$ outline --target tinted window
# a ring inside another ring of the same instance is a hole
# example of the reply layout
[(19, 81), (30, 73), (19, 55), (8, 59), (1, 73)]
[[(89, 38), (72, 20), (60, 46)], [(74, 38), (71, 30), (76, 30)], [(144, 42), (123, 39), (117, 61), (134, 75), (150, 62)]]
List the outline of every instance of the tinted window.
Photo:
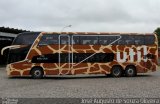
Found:
[(73, 44), (80, 44), (79, 41), (79, 36), (73, 36)]
[(150, 45), (150, 44), (154, 44), (155, 40), (155, 37), (150, 35), (143, 36), (145, 37), (145, 44)]
[(126, 35), (121, 35), (121, 37), (116, 43), (116, 44), (121, 45), (130, 45), (134, 44), (134, 36)]
[(85, 46), (85, 44), (89, 45), (92, 44), (90, 45), (94, 44), (98, 44), (98, 36), (82, 36), (78, 37), (80, 38), (80, 44), (84, 44)]
[(68, 44), (69, 40), (69, 37), (67, 36), (60, 36), (60, 44)]
[(99, 44), (101, 45), (105, 45), (114, 44), (117, 43), (113, 41), (115, 41), (120, 37), (118, 36), (99, 36)]
[[(61, 53), (60, 56), (60, 63), (68, 63), (69, 61), (69, 54), (67, 53)], [(70, 55), (71, 57), (71, 54)]]
[(50, 54), (42, 55), (34, 56), (32, 59), (32, 63), (58, 63), (59, 62), (58, 58), (59, 60), (58, 55), (58, 53), (54, 53), (56, 54)]
[(116, 44), (116, 40), (121, 37), (117, 36), (109, 36), (109, 39), (108, 44), (113, 45), (111, 44)]
[[(84, 61), (81, 63), (93, 63), (98, 62), (100, 63), (109, 62), (113, 61), (114, 57), (114, 54), (112, 53), (97, 53), (94, 55), (93, 55), (94, 53), (73, 53), (73, 63), (78, 63), (82, 61)], [(59, 54), (57, 53), (53, 54), (49, 54), (43, 55), (34, 56), (32, 59), (32, 62), (35, 63), (58, 63), (59, 61), (59, 56), (58, 58)], [(61, 56), (60, 59), (60, 63), (66, 63), (70, 62), (69, 59), (69, 54), (67, 53), (61, 53), (60, 56)], [(89, 58), (87, 57), (91, 56), (92, 54), (93, 56)], [(71, 57), (71, 54), (70, 55)], [(87, 58), (89, 59), (86, 59)], [(85, 59), (87, 60), (84, 60)]]
[(22, 33), (17, 36), (13, 42), (13, 45), (29, 45), (33, 44), (34, 40), (36, 39), (39, 34), (39, 32), (31, 33), (33, 32), (29, 33)]
[(109, 41), (107, 36), (99, 36), (99, 44), (102, 45), (108, 45), (108, 41)]
[(125, 44), (129, 45), (133, 45), (135, 43), (134, 36), (130, 35), (129, 35), (125, 37)]
[[(83, 61), (83, 63), (89, 62), (90, 63), (98, 62), (101, 63), (105, 62), (109, 62), (113, 61), (114, 57), (114, 54), (112, 53), (96, 53), (94, 56), (93, 53), (74, 53), (73, 56), (73, 61), (74, 63), (78, 63), (82, 61)], [(93, 55), (92, 57), (88, 57), (92, 55)], [(86, 59), (87, 58), (89, 59)], [(87, 60), (84, 60), (85, 59)]]
[(26, 46), (28, 47), (24, 47), (16, 49), (11, 49), (9, 50), (8, 59), (8, 64), (11, 63), (21, 61), (25, 59), (28, 52), (31, 46), (31, 45)]
[(39, 43), (39, 45), (45, 45), (54, 44), (58, 44), (58, 35), (48, 34), (44, 35), (43, 35)]
[(138, 35), (136, 36), (134, 36), (135, 41), (135, 45), (144, 45), (144, 36)]

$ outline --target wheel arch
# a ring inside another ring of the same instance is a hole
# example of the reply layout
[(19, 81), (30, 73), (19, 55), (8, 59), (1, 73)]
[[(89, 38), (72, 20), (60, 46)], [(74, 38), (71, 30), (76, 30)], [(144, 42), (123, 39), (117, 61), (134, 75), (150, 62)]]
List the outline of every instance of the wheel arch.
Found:
[(131, 64), (129, 65), (128, 65), (125, 67), (125, 71), (128, 67), (134, 67), (136, 72), (137, 72), (137, 69), (135, 65)]
[(111, 69), (111, 70), (115, 67), (121, 67), (122, 71), (123, 70), (125, 69), (120, 65), (113, 65)]

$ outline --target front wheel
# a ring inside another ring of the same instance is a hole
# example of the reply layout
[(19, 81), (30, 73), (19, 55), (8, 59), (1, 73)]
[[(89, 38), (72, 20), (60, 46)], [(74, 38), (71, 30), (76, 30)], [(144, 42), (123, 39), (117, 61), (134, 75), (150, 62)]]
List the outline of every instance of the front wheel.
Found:
[(38, 67), (36, 67), (31, 70), (31, 74), (32, 78), (37, 79), (43, 78), (44, 73), (42, 68)]
[(126, 67), (125, 71), (125, 75), (128, 77), (132, 77), (136, 76), (137, 72), (136, 73), (136, 68), (133, 66), (129, 66), (127, 67)]
[(111, 71), (111, 75), (114, 77), (121, 77), (123, 73), (123, 71), (122, 67), (118, 66), (114, 66)]

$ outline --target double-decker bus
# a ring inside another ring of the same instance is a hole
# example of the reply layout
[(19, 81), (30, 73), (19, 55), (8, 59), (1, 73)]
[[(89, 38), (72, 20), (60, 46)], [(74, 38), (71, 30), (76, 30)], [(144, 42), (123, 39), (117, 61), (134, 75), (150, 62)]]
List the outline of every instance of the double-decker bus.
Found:
[(102, 32), (104, 33), (88, 32), (49, 32), (34, 32), (32, 33), (23, 33), (19, 35), (14, 41), (12, 45), (4, 48), (1, 53), (3, 54), (3, 51), (8, 48), (10, 50), (8, 58), (8, 63), (6, 68), (8, 76), (12, 77), (13, 76), (31, 76), (34, 78), (41, 78), (48, 75), (65, 75), (88, 74), (104, 74), (108, 75), (109, 74), (115, 77), (119, 77), (123, 75), (130, 77), (136, 76), (137, 73), (143, 73), (156, 71), (157, 66), (158, 54), (158, 42), (156, 34), (152, 34), (146, 33), (147, 34), (131, 33), (108, 33)]

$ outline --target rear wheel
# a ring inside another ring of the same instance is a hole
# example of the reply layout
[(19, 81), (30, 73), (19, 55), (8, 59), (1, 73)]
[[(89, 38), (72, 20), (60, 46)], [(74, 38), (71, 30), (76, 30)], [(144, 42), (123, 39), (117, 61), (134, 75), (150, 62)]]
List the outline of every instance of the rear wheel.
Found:
[(111, 75), (114, 77), (121, 77), (123, 73), (123, 70), (121, 66), (114, 66), (111, 71)]
[(136, 68), (133, 66), (127, 66), (125, 70), (125, 75), (128, 77), (132, 77), (136, 76), (137, 72), (136, 73)]
[(32, 78), (37, 79), (43, 78), (44, 73), (42, 68), (40, 67), (36, 67), (31, 70), (31, 74)]

